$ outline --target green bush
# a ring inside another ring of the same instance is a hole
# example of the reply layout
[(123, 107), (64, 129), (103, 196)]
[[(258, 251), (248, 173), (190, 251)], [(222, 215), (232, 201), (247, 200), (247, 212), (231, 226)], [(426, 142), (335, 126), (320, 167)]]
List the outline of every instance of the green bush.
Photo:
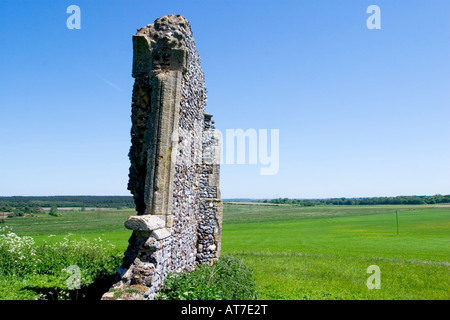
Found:
[(54, 216), (60, 216), (58, 212), (58, 209), (56, 205), (52, 205), (50, 211), (49, 210), (49, 215)]
[(231, 256), (222, 256), (213, 266), (203, 265), (198, 266), (196, 270), (188, 273), (184, 273), (170, 274), (165, 281), (164, 288), (157, 294), (157, 299), (166, 300), (245, 300), (256, 299), (255, 286), (255, 282), (252, 270), (243, 264), (242, 260)]

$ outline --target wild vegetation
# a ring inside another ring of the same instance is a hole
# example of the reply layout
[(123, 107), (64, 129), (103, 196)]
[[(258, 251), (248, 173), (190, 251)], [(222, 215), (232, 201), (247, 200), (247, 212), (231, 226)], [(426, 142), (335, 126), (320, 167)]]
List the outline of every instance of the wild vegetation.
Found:
[(158, 295), (156, 299), (165, 300), (251, 300), (257, 298), (255, 290), (256, 285), (252, 270), (247, 267), (241, 259), (230, 256), (222, 256), (213, 266), (201, 265), (195, 270), (189, 273), (172, 274), (166, 279), (164, 287)]
[(64, 236), (61, 241), (50, 243), (43, 241), (38, 245), (31, 236), (19, 236), (8, 227), (0, 227), (0, 299), (46, 299), (57, 300), (91, 298), (98, 298), (116, 272), (121, 256), (113, 245), (99, 238), (92, 240), (79, 240), (71, 239), (70, 235)]

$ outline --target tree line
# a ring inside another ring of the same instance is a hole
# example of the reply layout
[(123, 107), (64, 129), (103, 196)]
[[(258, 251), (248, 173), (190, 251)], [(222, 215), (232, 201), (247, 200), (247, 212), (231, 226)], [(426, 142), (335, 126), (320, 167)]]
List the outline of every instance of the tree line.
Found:
[(56, 206), (60, 208), (63, 207), (79, 207), (83, 208), (87, 207), (106, 208), (134, 208), (135, 205), (132, 196), (13, 196), (11, 197), (0, 197), (0, 212), (14, 212), (18, 215), (29, 213), (41, 213), (43, 207), (49, 207)]
[(261, 200), (258, 202), (278, 204), (288, 204), (304, 206), (327, 205), (392, 205), (397, 204), (410, 205), (431, 204), (450, 203), (450, 195), (439, 195), (427, 196), (407, 196), (385, 197), (350, 198), (341, 198), (319, 199), (297, 199), (283, 198)]
[[(29, 213), (43, 213), (43, 207), (50, 207), (55, 206), (59, 208), (66, 207), (79, 207), (83, 209), (87, 207), (104, 208), (134, 208), (135, 206), (132, 196), (13, 196), (11, 197), (0, 197), (0, 212), (10, 212), (18, 216)], [(450, 195), (438, 195), (429, 196), (408, 196), (386, 197), (345, 198), (313, 199), (297, 199), (283, 198), (260, 200), (255, 202), (278, 204), (287, 204), (304, 206), (327, 205), (382, 205), (397, 204), (410, 205), (431, 204), (450, 203)]]

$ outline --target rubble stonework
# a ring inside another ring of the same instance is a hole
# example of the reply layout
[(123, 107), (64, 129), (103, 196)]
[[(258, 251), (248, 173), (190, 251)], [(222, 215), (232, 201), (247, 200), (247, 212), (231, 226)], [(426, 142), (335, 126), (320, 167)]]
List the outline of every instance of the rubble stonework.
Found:
[[(218, 154), (220, 142), (214, 133), (214, 122), (209, 114), (205, 114), (206, 92), (203, 73), (189, 22), (181, 15), (170, 15), (156, 19), (154, 24), (141, 28), (133, 38), (133, 76), (135, 80), (132, 97), (132, 113), (131, 146), (129, 156), (131, 162), (128, 188), (134, 197), (137, 213), (125, 222), (125, 226), (133, 231), (119, 274), (119, 278), (112, 289), (139, 288), (140, 295), (134, 294), (133, 298), (153, 299), (162, 286), (167, 273), (190, 271), (199, 263), (212, 264), (220, 256), (222, 215), (222, 203), (220, 199)], [(111, 297), (109, 293), (104, 295), (104, 299)]]

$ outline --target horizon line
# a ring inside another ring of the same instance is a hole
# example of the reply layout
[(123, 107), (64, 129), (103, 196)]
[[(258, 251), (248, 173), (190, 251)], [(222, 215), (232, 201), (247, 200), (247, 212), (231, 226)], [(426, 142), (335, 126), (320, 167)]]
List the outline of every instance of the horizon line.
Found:
[[(263, 197), (259, 198), (251, 197), (233, 197), (221, 198), (222, 201), (239, 200), (270, 200), (283, 199), (306, 200), (315, 200), (338, 199), (351, 199), (374, 198), (385, 198), (408, 197), (421, 197), (444, 196), (450, 196), (450, 194), (444, 194), (436, 193), (438, 194), (426, 195), (416, 195), (418, 194), (410, 195), (382, 196), (358, 196), (346, 197), (342, 196), (328, 197), (304, 198), (298, 197), (277, 197), (271, 198)], [(6, 196), (0, 195), (0, 198), (23, 198), (27, 197), (31, 198), (46, 197), (129, 197), (133, 198), (133, 195), (128, 195), (20, 195)]]

